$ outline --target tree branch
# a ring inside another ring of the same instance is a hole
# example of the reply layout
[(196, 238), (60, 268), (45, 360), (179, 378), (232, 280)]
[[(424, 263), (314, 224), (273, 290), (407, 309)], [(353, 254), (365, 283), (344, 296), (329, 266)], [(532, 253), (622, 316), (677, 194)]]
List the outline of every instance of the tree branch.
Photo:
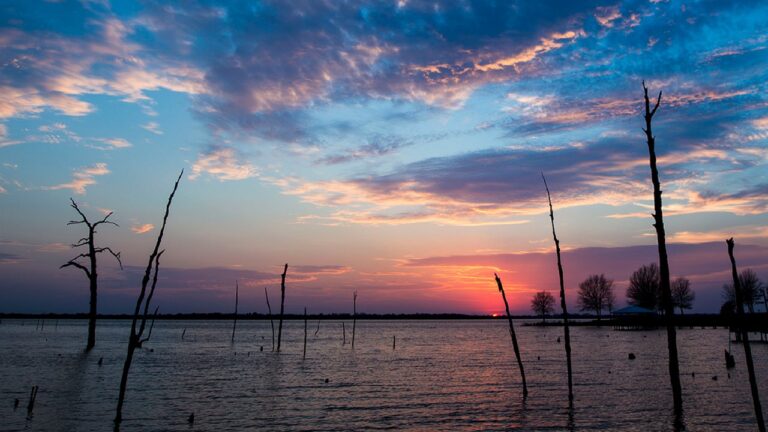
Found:
[(123, 268), (121, 260), (121, 253), (119, 252), (115, 253), (110, 247), (101, 247), (103, 248), (98, 248), (94, 249), (95, 254), (96, 253), (100, 253), (106, 251), (107, 251), (112, 255), (113, 255), (118, 262), (122, 271)]
[(113, 212), (109, 212), (103, 219), (99, 221), (94, 223), (93, 226), (94, 228), (100, 224), (106, 223), (111, 224), (118, 227), (120, 226), (116, 223), (111, 221), (106, 220), (113, 214)]
[(82, 264), (78, 263), (73, 259), (66, 263), (60, 266), (60, 270), (66, 267), (73, 266), (78, 268), (84, 271), (89, 279), (90, 279), (91, 275), (89, 270), (84, 266)]
[(71, 198), (70, 199), (71, 203), (71, 207), (75, 209), (77, 213), (81, 216), (82, 220), (80, 221), (71, 221), (66, 225), (70, 225), (84, 223), (90, 228), (92, 228), (92, 226), (85, 215), (84, 214), (79, 208), (76, 202)]

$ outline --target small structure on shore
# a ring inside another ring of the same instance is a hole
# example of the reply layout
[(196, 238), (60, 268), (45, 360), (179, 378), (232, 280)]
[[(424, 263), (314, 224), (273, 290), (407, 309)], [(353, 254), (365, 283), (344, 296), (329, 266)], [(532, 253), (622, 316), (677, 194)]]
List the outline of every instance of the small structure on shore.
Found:
[(612, 311), (612, 320), (614, 330), (636, 330), (651, 329), (657, 327), (657, 315), (655, 311), (639, 306), (631, 305), (624, 308)]

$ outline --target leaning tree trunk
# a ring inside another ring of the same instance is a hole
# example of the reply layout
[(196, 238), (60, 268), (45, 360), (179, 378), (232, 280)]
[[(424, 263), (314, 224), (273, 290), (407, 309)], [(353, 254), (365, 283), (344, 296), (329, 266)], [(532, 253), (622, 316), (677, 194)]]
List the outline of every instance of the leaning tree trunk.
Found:
[(275, 329), (273, 317), (268, 294), (267, 288), (265, 286), (264, 290), (265, 292), (266, 302), (268, 309), (269, 317), (271, 326), (272, 334), (272, 352), (276, 351), (275, 350)]
[(560, 302), (563, 315), (565, 347), (567, 365), (568, 395), (569, 402), (573, 402), (573, 386), (572, 373), (571, 350), (569, 325), (564, 286), (564, 280), (563, 269), (561, 259), (560, 243), (556, 235), (554, 220), (553, 209), (550, 193), (544, 174), (542, 172), (542, 178), (544, 182), (549, 204), (551, 224), (553, 237), (556, 248), (557, 261), (560, 287)]
[(237, 322), (238, 311), (239, 295), (239, 286), (237, 280), (236, 283), (236, 292), (235, 307), (233, 325), (232, 333), (231, 338), (231, 342), (234, 343), (235, 339), (236, 326)]
[(744, 347), (745, 355), (754, 408), (759, 431), (764, 432), (766, 431), (756, 379), (751, 348), (748, 337), (748, 331), (743, 309), (743, 298), (741, 290), (741, 284), (738, 275), (735, 259), (733, 254), (734, 244), (733, 238), (727, 240), (728, 250), (731, 264), (735, 298), (737, 311), (737, 331), (739, 331), (742, 337), (742, 342)]
[[(165, 250), (160, 250), (172, 201), (178, 187), (179, 182), (183, 174), (182, 170), (174, 185), (173, 190), (168, 199), (162, 225), (154, 248), (149, 258), (147, 267), (142, 280), (141, 289), (134, 309), (127, 349), (127, 353), (121, 377), (116, 413), (114, 421), (114, 430), (118, 432), (122, 419), (122, 410), (124, 403), (128, 377), (135, 350), (147, 339), (142, 339), (148, 317), (148, 312), (158, 279), (159, 260)], [(150, 277), (155, 269), (150, 286)], [(146, 292), (149, 285), (149, 293)]]
[(285, 264), (284, 271), (281, 276), (281, 301), (279, 322), (277, 344), (277, 352), (280, 352), (281, 346), (281, 340), (283, 324), (284, 312), (285, 290), (285, 281), (287, 272), (288, 264)]
[(501, 293), (505, 306), (505, 308), (509, 324), (509, 331), (512, 341), (514, 351), (520, 372), (523, 386), (523, 396), (527, 398), (528, 392), (524, 369), (514, 327), (507, 300), (505, 294), (501, 279), (499, 278), (497, 274), (494, 274), (498, 288)]
[(682, 392), (679, 373), (679, 365), (674, 318), (674, 306), (671, 299), (670, 274), (666, 245), (662, 206), (662, 194), (657, 166), (655, 147), (655, 138), (652, 132), (652, 119), (660, 104), (662, 93), (659, 93), (655, 106), (651, 110), (647, 87), (643, 81), (645, 109), (644, 119), (647, 126), (643, 129), (646, 135), (649, 153), (651, 174), (654, 192), (654, 226), (657, 234), (660, 274), (660, 286), (667, 330), (668, 360), (668, 366), (673, 396), (674, 411), (677, 416), (681, 415), (683, 407), (682, 398)]

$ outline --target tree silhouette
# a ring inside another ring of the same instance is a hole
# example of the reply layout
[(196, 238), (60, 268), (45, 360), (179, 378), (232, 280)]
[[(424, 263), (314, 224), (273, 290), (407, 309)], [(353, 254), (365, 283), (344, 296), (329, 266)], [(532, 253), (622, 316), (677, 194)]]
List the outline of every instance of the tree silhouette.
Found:
[(744, 318), (743, 305), (743, 301), (740, 278), (738, 273), (734, 255), (734, 250), (735, 244), (733, 238), (726, 240), (731, 267), (734, 290), (734, 294), (736, 305), (736, 315), (738, 318), (738, 330), (741, 335), (745, 353), (745, 357), (756, 419), (759, 431), (764, 432), (766, 431), (756, 378), (751, 348), (748, 336), (748, 332)]
[[(754, 313), (754, 309), (757, 302), (762, 298), (764, 299), (763, 284), (755, 272), (751, 269), (747, 268), (740, 272), (738, 278), (740, 283), (741, 291), (742, 304), (749, 313)], [(733, 283), (728, 283), (723, 286), (723, 297), (725, 301), (729, 301), (735, 305), (735, 295)]]
[(541, 291), (536, 293), (533, 297), (531, 301), (531, 309), (534, 313), (542, 318), (542, 322), (545, 322), (547, 315), (554, 312), (554, 308), (555, 300), (553, 296), (549, 292), (545, 291)]
[[(142, 339), (146, 325), (151, 302), (157, 283), (160, 258), (165, 251), (160, 249), (170, 210), (171, 204), (183, 174), (182, 170), (174, 185), (166, 206), (162, 225), (157, 238), (155, 246), (149, 258), (133, 314), (127, 349), (127, 353), (121, 377), (116, 413), (114, 421), (114, 430), (118, 432), (122, 418), (122, 409), (124, 402), (127, 385), (128, 376), (135, 350), (147, 339)], [(151, 278), (151, 284), (147, 293), (147, 288)]]
[(626, 291), (626, 295), (628, 303), (648, 309), (655, 310), (660, 307), (659, 300), (659, 267), (654, 263), (644, 265), (630, 275), (629, 284)]
[(615, 299), (613, 291), (613, 280), (605, 278), (604, 274), (596, 275), (590, 276), (581, 283), (580, 282), (577, 301), (581, 311), (589, 310), (594, 311), (600, 320), (603, 309), (611, 310)]
[[(513, 347), (521, 377), (523, 388), (523, 398), (527, 397), (528, 393), (524, 368), (518, 343), (511, 315), (502, 282), (498, 275), (494, 274), (498, 289), (502, 296), (505, 307), (506, 315), (508, 320), (510, 336), (513, 344)], [(554, 299), (552, 299), (552, 303), (554, 303)]]
[(684, 309), (691, 309), (695, 298), (695, 292), (692, 291), (690, 287), (690, 282), (687, 278), (679, 277), (671, 283), (672, 299), (673, 306), (680, 309), (681, 315), (684, 315)]
[[(114, 213), (110, 211), (103, 219), (92, 223), (79, 208), (76, 202), (70, 198), (72, 208), (77, 212), (81, 219), (69, 221), (66, 225), (73, 225), (84, 224), (88, 230), (88, 236), (81, 238), (77, 243), (70, 245), (74, 248), (87, 247), (87, 252), (84, 252), (71, 259), (66, 263), (60, 266), (60, 269), (68, 267), (73, 267), (81, 269), (86, 275), (89, 281), (90, 300), (89, 309), (88, 337), (87, 340), (86, 351), (91, 350), (95, 345), (95, 334), (97, 314), (97, 298), (98, 286), (97, 257), (99, 253), (108, 252), (115, 258), (122, 269), (122, 264), (119, 252), (114, 252), (110, 247), (95, 247), (95, 239), (96, 229), (99, 225), (106, 224), (117, 226), (119, 225), (107, 219)], [(79, 262), (80, 259), (87, 259), (87, 266)]]
[(664, 309), (667, 333), (668, 366), (673, 396), (673, 403), (675, 418), (675, 426), (680, 428), (683, 412), (682, 391), (679, 374), (679, 364), (673, 306), (671, 297), (670, 274), (666, 244), (666, 240), (662, 204), (662, 193), (657, 166), (657, 161), (655, 149), (655, 137), (652, 131), (652, 120), (661, 102), (662, 93), (660, 92), (652, 109), (648, 95), (648, 89), (643, 81), (645, 113), (644, 117), (645, 123), (644, 129), (649, 153), (649, 162), (654, 195), (654, 211), (653, 215), (657, 241), (659, 260), (659, 285), (661, 296), (661, 305)]

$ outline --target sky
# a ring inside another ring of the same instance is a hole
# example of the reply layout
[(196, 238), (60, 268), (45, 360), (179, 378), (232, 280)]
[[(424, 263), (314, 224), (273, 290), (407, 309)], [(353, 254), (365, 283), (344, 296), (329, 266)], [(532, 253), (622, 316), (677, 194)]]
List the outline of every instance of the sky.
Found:
[(613, 279), (619, 308), (632, 270), (658, 260), (652, 217), (652, 190), (642, 114), (642, 81), (663, 99), (654, 120), (672, 277), (688, 277), (697, 296), (693, 311), (718, 312), (722, 286), (731, 278), (725, 238), (736, 237), (736, 262), (768, 281), (768, 3), (764, 1), (430, 1), (231, 1), (8, 1), (0, 5), (0, 312), (86, 312), (88, 284), (81, 270), (58, 267), (81, 252), (69, 247), (85, 234), (68, 202), (72, 197), (92, 221), (110, 212), (118, 226), (102, 225), (95, 242), (122, 252), (123, 270), (109, 254), (99, 255), (100, 313), (130, 312), (175, 178), (185, 169), (168, 221), (156, 300), (161, 312), (229, 312), (233, 307), (235, 282), (240, 285), (240, 312), (265, 312), (264, 287), (277, 300), (282, 265), (288, 263), (286, 311), (350, 312), (355, 289), (360, 313), (446, 312), (484, 314), (504, 311), (493, 275), (503, 278), (512, 313), (530, 313), (530, 299), (537, 290), (558, 294), (558, 278), (542, 172), (548, 177), (561, 244), (568, 305), (575, 312), (578, 283), (594, 273)]

